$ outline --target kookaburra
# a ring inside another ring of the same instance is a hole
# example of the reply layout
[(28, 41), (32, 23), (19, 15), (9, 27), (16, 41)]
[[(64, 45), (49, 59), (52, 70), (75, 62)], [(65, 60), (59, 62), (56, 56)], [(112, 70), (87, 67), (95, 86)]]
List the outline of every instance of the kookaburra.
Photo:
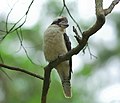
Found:
[[(57, 19), (52, 22), (52, 23), (47, 29), (44, 34), (44, 51), (45, 59), (49, 62), (53, 61), (58, 58), (58, 57), (67, 53), (67, 52), (71, 50), (71, 44), (68, 37), (66, 33), (66, 29), (69, 25), (68, 26), (68, 22), (67, 18), (62, 16), (63, 17), (58, 17)], [(70, 57), (70, 60), (65, 61), (56, 66), (55, 68), (57, 71), (60, 77), (62, 83), (63, 89), (65, 96), (66, 97), (70, 97), (72, 96), (71, 89), (71, 85), (70, 80), (71, 80), (72, 64), (72, 60)]]

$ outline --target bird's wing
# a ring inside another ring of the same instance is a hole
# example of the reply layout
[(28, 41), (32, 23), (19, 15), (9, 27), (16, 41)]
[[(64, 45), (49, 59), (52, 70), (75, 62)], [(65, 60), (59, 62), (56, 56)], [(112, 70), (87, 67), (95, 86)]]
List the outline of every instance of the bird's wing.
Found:
[[(67, 49), (69, 52), (71, 49), (71, 43), (69, 39), (69, 38), (66, 33), (62, 34), (64, 35), (64, 38)], [(72, 56), (69, 61), (70, 68), (69, 75), (70, 80), (71, 78), (72, 66)]]

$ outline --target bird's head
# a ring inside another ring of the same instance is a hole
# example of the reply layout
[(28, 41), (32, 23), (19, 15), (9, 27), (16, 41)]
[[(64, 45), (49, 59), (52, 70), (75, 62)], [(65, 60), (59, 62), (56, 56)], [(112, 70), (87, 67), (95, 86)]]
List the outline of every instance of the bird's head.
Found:
[(55, 24), (56, 25), (57, 25), (62, 28), (64, 29), (68, 27), (69, 25), (68, 26), (68, 21), (66, 17), (60, 16), (62, 17), (57, 17), (59, 18), (55, 19), (51, 25)]

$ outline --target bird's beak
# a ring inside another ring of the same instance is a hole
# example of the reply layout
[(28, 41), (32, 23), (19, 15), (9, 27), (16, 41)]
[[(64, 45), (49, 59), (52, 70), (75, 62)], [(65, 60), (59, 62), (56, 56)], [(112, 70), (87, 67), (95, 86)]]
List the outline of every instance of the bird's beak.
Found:
[(68, 22), (63, 22), (65, 21), (61, 22), (60, 21), (59, 25), (64, 28), (67, 28), (69, 26)]

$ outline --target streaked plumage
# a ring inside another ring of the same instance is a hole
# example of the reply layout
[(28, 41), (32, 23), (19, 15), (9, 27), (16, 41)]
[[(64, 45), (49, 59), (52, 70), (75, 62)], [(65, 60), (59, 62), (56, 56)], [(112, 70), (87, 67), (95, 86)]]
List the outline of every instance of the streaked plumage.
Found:
[[(68, 26), (68, 21), (66, 17), (60, 17), (53, 21), (53, 22), (47, 29), (44, 34), (44, 51), (45, 57), (48, 62), (50, 62), (56, 59), (60, 56), (66, 54), (70, 49), (71, 51), (71, 44), (67, 35), (65, 31), (65, 30), (69, 25)], [(62, 84), (64, 92), (66, 97), (71, 97), (72, 93), (71, 95), (71, 83), (70, 83), (72, 68), (72, 59), (69, 60), (61, 63), (56, 67), (56, 69), (60, 77)]]

